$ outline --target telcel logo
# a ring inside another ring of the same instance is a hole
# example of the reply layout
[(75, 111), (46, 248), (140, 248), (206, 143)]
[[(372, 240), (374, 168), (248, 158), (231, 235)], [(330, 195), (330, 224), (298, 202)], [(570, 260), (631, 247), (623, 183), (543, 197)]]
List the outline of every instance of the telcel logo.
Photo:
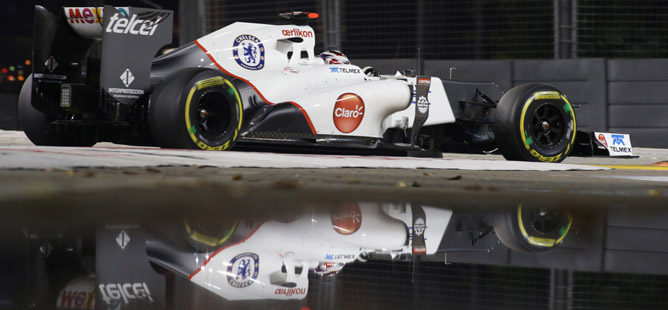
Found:
[(109, 33), (110, 32), (121, 34), (127, 34), (147, 36), (152, 36), (158, 28), (160, 21), (165, 17), (159, 16), (154, 20), (148, 20), (138, 19), (136, 14), (133, 14), (130, 19), (129, 19), (120, 13), (115, 13), (110, 19), (109, 23), (105, 31)]
[(111, 304), (112, 301), (121, 300), (126, 304), (129, 304), (130, 300), (136, 299), (139, 300), (145, 299), (153, 303), (153, 299), (146, 283), (141, 283), (124, 283), (100, 284), (99, 289), (103, 299), (107, 304)]

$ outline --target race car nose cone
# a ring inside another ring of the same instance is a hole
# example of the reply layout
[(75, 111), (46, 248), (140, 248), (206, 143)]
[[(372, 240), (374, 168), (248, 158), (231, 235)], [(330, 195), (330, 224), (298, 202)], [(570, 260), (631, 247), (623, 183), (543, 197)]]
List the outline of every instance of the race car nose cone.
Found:
[(543, 121), (541, 124), (543, 130), (545, 130), (549, 129), (550, 125), (547, 121)]

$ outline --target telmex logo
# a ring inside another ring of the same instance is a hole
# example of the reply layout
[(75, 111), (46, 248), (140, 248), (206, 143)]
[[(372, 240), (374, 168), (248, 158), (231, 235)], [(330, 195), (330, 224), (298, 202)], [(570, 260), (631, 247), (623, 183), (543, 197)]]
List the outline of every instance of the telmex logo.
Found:
[(282, 34), (286, 36), (297, 37), (310, 38), (314, 37), (314, 35), (312, 31), (303, 31), (297, 28), (293, 28), (295, 29), (287, 30), (282, 30)]
[(159, 23), (164, 17), (160, 16), (155, 19), (155, 21), (149, 20), (138, 19), (136, 13), (129, 19), (120, 13), (115, 13), (110, 19), (109, 23), (105, 31), (109, 33), (110, 32), (121, 34), (127, 34), (147, 36), (152, 36), (157, 29)]

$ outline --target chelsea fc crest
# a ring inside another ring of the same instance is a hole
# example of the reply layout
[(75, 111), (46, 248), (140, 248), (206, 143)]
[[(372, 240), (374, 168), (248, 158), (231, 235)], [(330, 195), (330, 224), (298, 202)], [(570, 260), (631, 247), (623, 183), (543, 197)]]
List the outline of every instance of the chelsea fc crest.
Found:
[(237, 254), (229, 263), (227, 270), (227, 281), (232, 287), (239, 288), (244, 288), (250, 286), (257, 279), (259, 271), (259, 257), (256, 253), (246, 253)]
[(236, 62), (242, 67), (248, 70), (260, 70), (264, 68), (265, 53), (265, 49), (262, 43), (257, 37), (248, 34), (244, 34), (235, 38), (233, 46), (233, 56)]

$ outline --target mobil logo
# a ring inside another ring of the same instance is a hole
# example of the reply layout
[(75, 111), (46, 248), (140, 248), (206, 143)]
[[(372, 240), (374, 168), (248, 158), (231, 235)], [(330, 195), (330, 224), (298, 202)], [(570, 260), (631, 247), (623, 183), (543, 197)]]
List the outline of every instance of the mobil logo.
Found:
[(69, 8), (65, 8), (65, 12), (69, 22), (72, 24), (93, 24), (95, 23), (100, 24), (102, 21), (102, 8), (88, 7), (71, 7)]
[[(64, 11), (70, 24), (101, 24), (103, 20), (103, 7), (65, 7)], [(118, 12), (127, 18), (128, 14), (127, 9), (122, 7), (117, 7)]]
[(360, 96), (352, 93), (344, 93), (337, 98), (334, 108), (333, 115), (333, 120), (336, 127), (341, 133), (350, 133), (357, 129), (362, 121), (365, 113), (364, 102)]
[(331, 220), (334, 230), (340, 234), (347, 235), (353, 234), (355, 232), (360, 228), (362, 219), (361, 211), (359, 207), (355, 202), (350, 204), (344, 205), (338, 209), (332, 212), (331, 216)]
[(62, 290), (57, 302), (57, 307), (61, 308), (74, 309), (94, 309), (94, 293), (92, 292)]

